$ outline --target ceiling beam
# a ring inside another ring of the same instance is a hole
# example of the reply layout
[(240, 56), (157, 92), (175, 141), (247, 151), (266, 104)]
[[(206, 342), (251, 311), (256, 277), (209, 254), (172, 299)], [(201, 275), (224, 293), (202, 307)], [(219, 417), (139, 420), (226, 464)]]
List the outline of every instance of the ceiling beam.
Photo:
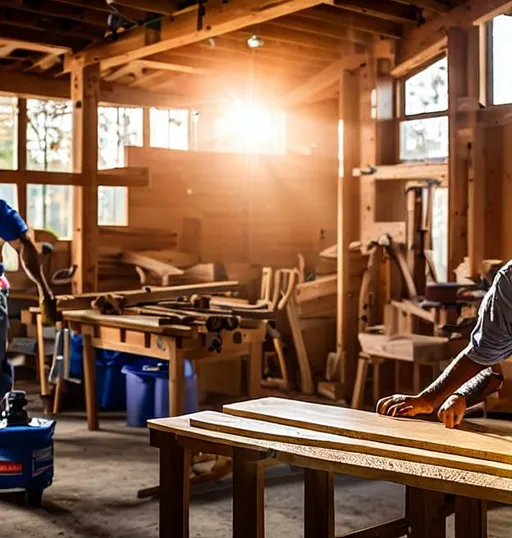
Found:
[(40, 58), (36, 61), (29, 67), (24, 71), (29, 72), (40, 70), (41, 71), (45, 71), (50, 69), (61, 62), (60, 57), (52, 53), (47, 53)]
[(114, 4), (137, 9), (139, 10), (152, 13), (156, 13), (166, 15), (171, 15), (177, 11), (177, 1), (171, 0), (114, 0)]
[(333, 24), (323, 21), (315, 20), (308, 18), (302, 18), (296, 15), (290, 16), (278, 19), (272, 21), (272, 26), (291, 30), (312, 35), (340, 40), (344, 40), (362, 44), (368, 44), (374, 40), (370, 34), (362, 32), (358, 32)]
[(116, 42), (97, 45), (75, 56), (76, 61), (82, 62), (86, 65), (100, 61), (103, 69), (117, 66), (141, 58), (194, 43), (243, 28), (247, 26), (260, 24), (278, 17), (318, 5), (321, 0), (282, 0), (278, 3), (267, 0), (239, 0), (235, 3), (225, 4), (216, 4), (207, 8), (203, 23), (202, 29), (198, 30), (197, 25), (197, 15), (196, 11), (184, 13), (173, 20), (162, 20), (160, 36), (160, 41), (146, 46), (144, 29), (140, 28), (124, 32)]
[(87, 40), (58, 34), (51, 31), (47, 31), (40, 29), (32, 29), (28, 31), (5, 24), (5, 21), (0, 19), (0, 39), (4, 42), (23, 42), (30, 46), (23, 47), (28, 50), (39, 51), (42, 46), (56, 48), (69, 50), (78, 50), (84, 47), (88, 42)]
[[(447, 41), (447, 30), (452, 27), (468, 27), (486, 20), (490, 15), (494, 16), (505, 11), (510, 8), (512, 2), (503, 0), (468, 0), (463, 4), (456, 7), (444, 15), (432, 19), (420, 27), (405, 30), (403, 37), (398, 46), (397, 63), (397, 69), (403, 72), (407, 71), (408, 65), (417, 66), (415, 58), (423, 56), (423, 60), (429, 60), (425, 56), (425, 51), (431, 50), (434, 55), (445, 46)], [(399, 67), (403, 63), (403, 70)]]
[(333, 7), (379, 18), (392, 22), (400, 24), (416, 24), (415, 6), (407, 5), (391, 2), (383, 2), (380, 0), (365, 0), (364, 2), (351, 0), (334, 0)]
[[(109, 6), (105, 0), (53, 0), (60, 4), (66, 4), (76, 8), (80, 8), (88, 10), (94, 10), (102, 12), (111, 13), (114, 11), (111, 6)], [(122, 14), (132, 20), (138, 21), (138, 20), (143, 18), (143, 12), (130, 8), (122, 6), (117, 10)]]
[(448, 12), (451, 8), (451, 6), (443, 2), (436, 0), (394, 0), (404, 4), (410, 4), (412, 3), (420, 8), (432, 11), (436, 13), (444, 13)]
[(216, 70), (174, 63), (169, 63), (161, 60), (149, 59), (137, 60), (134, 64), (145, 69), (151, 69), (163, 71), (167, 71), (179, 73), (199, 75), (210, 75), (217, 74)]
[(346, 12), (336, 9), (331, 6), (323, 5), (298, 13), (298, 17), (310, 20), (315, 20), (324, 23), (328, 23), (342, 27), (348, 28), (392, 38), (399, 38), (403, 35), (401, 25), (391, 22), (367, 15), (353, 12)]
[(283, 98), (283, 105), (287, 107), (293, 107), (301, 104), (310, 99), (314, 96), (323, 92), (332, 86), (335, 82), (340, 80), (342, 70), (354, 70), (365, 64), (369, 58), (366, 54), (348, 54), (341, 59), (331, 64), (308, 80), (301, 86), (294, 89), (287, 95)]
[(39, 43), (35, 42), (27, 41), (16, 39), (5, 39), (0, 35), (0, 45), (13, 48), (15, 50), (21, 49), (22, 50), (29, 50), (35, 52), (39, 52), (43, 53), (59, 55), (68, 53), (70, 49), (67, 47), (56, 46)]

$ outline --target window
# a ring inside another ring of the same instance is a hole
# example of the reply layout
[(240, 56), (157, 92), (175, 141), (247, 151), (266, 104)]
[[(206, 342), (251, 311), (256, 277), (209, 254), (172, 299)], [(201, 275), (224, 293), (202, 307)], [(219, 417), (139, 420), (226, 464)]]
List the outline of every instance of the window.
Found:
[(494, 18), (490, 26), (492, 30), (491, 34), (492, 38), (492, 94), (493, 104), (498, 105), (503, 104), (512, 103), (512, 63), (509, 56), (512, 45), (512, 16), (503, 15)]
[(446, 114), (448, 107), (448, 81), (447, 58), (443, 57), (405, 80), (402, 86), (403, 92), (403, 108), (401, 112), (400, 133), (400, 161), (428, 160), (445, 160), (448, 156), (448, 118)]
[(447, 271), (448, 261), (448, 218), (449, 214), (448, 195), (448, 188), (443, 187), (441, 188), (436, 188), (433, 193), (431, 235), (432, 233), (432, 244), (433, 256), (439, 280), (441, 282), (447, 281), (448, 277)]
[[(98, 107), (98, 134), (99, 140), (98, 169), (105, 169), (121, 167), (125, 166), (125, 146), (143, 146), (143, 110), (139, 108), (107, 107)], [(128, 222), (128, 189), (124, 187), (99, 187), (98, 198), (98, 225), (119, 226), (126, 226)]]
[(189, 110), (175, 109), (168, 110), (152, 108), (150, 111), (150, 124), (151, 128), (150, 137), (150, 147), (180, 150), (189, 150)]
[[(29, 99), (27, 103), (27, 169), (32, 170), (63, 172), (72, 171), (72, 109), (70, 101), (60, 101)], [(73, 213), (73, 190), (71, 186), (51, 185), (27, 185), (27, 219), (29, 224), (35, 228), (48, 230), (61, 239), (69, 239), (72, 234), (72, 221), (70, 217)]]

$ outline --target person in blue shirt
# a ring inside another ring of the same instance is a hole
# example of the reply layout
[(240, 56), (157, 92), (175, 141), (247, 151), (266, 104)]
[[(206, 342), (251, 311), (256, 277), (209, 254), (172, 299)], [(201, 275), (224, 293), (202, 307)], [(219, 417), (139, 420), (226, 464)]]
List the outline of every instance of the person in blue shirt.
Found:
[[(39, 253), (33, 241), (28, 233), (28, 226), (17, 212), (4, 200), (0, 200), (0, 237), (3, 241), (8, 243), (18, 252), (21, 264), (27, 275), (37, 286), (40, 299), (40, 305), (44, 324), (54, 324), (56, 316), (56, 302), (51, 290), (47, 283), (41, 266)], [(7, 301), (9, 290), (9, 284), (5, 274), (5, 268), (2, 262), (0, 249), (0, 399), (11, 390), (13, 377), (11, 368), (7, 360), (8, 326), (8, 305)]]
[(419, 394), (413, 396), (398, 394), (383, 398), (377, 404), (376, 411), (380, 414), (397, 417), (413, 417), (419, 415), (426, 415), (436, 412), (440, 421), (448, 428), (453, 428), (461, 423), (467, 408), (481, 401), (499, 389), (503, 383), (503, 373), (500, 364), (512, 356), (512, 259), (499, 269), (494, 277), (490, 288), (480, 306), (476, 325), (472, 332), (468, 346), (461, 352), (435, 381)]

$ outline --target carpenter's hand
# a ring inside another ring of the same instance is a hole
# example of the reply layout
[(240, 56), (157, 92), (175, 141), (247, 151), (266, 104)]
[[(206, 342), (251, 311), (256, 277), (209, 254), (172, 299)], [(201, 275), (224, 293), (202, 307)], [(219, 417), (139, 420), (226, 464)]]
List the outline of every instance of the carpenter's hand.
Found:
[(51, 326), (55, 325), (57, 318), (57, 309), (56, 302), (55, 298), (49, 296), (41, 298), (40, 303), (40, 308), (42, 316), (42, 320), (44, 325)]
[(395, 395), (383, 398), (377, 403), (376, 409), (377, 413), (384, 415), (395, 417), (413, 417), (420, 414), (431, 414), (434, 410), (434, 405), (424, 398), (419, 396), (410, 396), (397, 394)]
[(443, 422), (446, 427), (451, 429), (458, 425), (462, 422), (467, 407), (466, 400), (463, 396), (457, 395), (452, 395), (443, 403), (438, 412), (438, 417), (441, 422)]

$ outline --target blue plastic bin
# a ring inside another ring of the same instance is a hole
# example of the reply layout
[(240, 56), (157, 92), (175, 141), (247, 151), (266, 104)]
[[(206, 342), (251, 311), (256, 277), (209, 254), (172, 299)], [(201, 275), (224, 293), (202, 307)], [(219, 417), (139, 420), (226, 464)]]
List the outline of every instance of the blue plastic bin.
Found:
[[(169, 416), (169, 373), (168, 369), (159, 372), (155, 380), (155, 418), (163, 418)], [(184, 414), (196, 413), (198, 409), (197, 388), (197, 379), (192, 362), (185, 359), (184, 368), (185, 386), (184, 390), (185, 396), (185, 407)]]
[(146, 368), (157, 366), (146, 361), (145, 364), (141, 362), (123, 366), (122, 371), (126, 378), (127, 412), (127, 422), (128, 426), (137, 427), (146, 427), (146, 421), (154, 417), (155, 379), (159, 372), (156, 370), (149, 370)]

